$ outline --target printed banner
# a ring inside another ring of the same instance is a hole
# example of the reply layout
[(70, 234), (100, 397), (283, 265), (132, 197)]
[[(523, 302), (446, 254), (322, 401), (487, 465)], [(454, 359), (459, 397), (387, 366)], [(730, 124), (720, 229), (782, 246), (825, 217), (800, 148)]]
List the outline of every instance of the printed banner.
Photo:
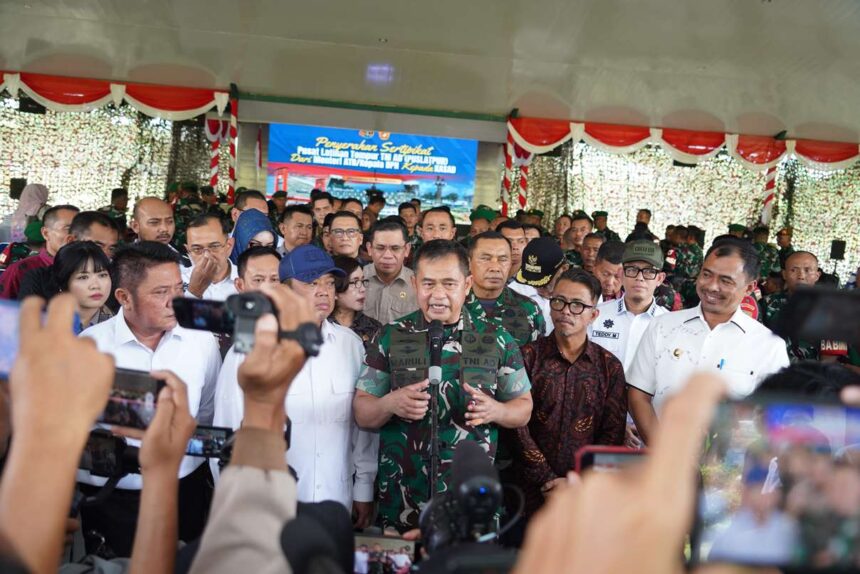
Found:
[(286, 191), (290, 202), (308, 201), (311, 190), (318, 187), (339, 198), (356, 197), (366, 204), (369, 192), (381, 191), (387, 200), (383, 215), (396, 214), (398, 205), (415, 197), (420, 198), (424, 209), (437, 205), (448, 205), (458, 222), (467, 223), (474, 193), (477, 152), (477, 141), (373, 131), (281, 124), (271, 124), (269, 133), (267, 192)]

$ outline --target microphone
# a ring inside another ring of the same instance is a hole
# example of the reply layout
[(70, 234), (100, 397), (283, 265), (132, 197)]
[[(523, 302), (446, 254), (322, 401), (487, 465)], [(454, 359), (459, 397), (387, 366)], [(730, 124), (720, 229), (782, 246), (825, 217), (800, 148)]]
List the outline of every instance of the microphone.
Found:
[(344, 572), (338, 563), (332, 557), (336, 552), (335, 545), (331, 538), (317, 520), (306, 516), (297, 516), (292, 520), (286, 523), (281, 532), (280, 540), (282, 551), (290, 566), (292, 572), (299, 573), (340, 574)]
[(428, 332), (430, 349), (430, 363), (428, 371), (428, 377), (431, 385), (437, 385), (441, 383), (442, 376), (441, 363), (441, 358), (444, 335), (443, 327), (440, 320), (434, 320), (430, 323)]
[(458, 444), (454, 452), (452, 470), (451, 492), (458, 501), (461, 508), (469, 510), (463, 513), (469, 518), (470, 526), (490, 524), (503, 499), (503, 490), (500, 480), (498, 471), (485, 451), (474, 441), (468, 440)]

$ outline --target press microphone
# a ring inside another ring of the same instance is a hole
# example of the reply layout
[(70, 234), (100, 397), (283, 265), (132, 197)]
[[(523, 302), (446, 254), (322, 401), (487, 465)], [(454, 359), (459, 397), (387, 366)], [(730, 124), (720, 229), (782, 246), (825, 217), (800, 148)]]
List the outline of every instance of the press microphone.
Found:
[(476, 442), (469, 439), (458, 444), (454, 452), (452, 467), (451, 492), (458, 501), (461, 508), (469, 510), (465, 513), (472, 525), (479, 524), (487, 524), (492, 521), (496, 511), (502, 503), (503, 491), (498, 472), (489, 456)]
[(437, 385), (441, 383), (442, 376), (441, 361), (442, 350), (444, 335), (443, 327), (440, 320), (434, 320), (430, 322), (428, 333), (430, 349), (430, 361), (428, 373), (428, 377), (431, 385)]

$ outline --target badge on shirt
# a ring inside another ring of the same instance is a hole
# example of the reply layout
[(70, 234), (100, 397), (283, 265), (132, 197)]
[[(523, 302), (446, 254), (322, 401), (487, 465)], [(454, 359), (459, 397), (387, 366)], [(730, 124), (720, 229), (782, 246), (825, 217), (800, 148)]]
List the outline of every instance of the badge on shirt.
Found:
[(407, 295), (406, 292), (402, 291), (401, 291), (399, 295), (401, 299), (406, 299)]
[(602, 338), (619, 339), (619, 333), (614, 332), (604, 331), (592, 330), (592, 338)]

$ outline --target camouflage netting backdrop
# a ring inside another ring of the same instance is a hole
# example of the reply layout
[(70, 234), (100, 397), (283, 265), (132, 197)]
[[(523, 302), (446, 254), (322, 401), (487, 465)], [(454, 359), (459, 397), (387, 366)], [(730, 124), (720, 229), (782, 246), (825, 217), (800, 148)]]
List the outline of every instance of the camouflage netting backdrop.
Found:
[[(132, 202), (137, 198), (149, 195), (163, 196), (169, 182), (192, 180), (203, 186), (209, 182), (209, 146), (206, 140), (202, 117), (182, 122), (173, 122), (145, 116), (126, 105), (79, 113), (45, 111), (45, 115), (19, 112), (17, 100), (0, 96), (0, 215), (14, 211), (16, 201), (10, 199), (7, 191), (10, 178), (26, 178), (29, 183), (45, 183), (51, 193), (49, 202), (53, 205), (71, 203), (86, 209), (96, 208), (109, 204), (110, 189), (122, 186), (129, 190)], [(228, 146), (222, 144), (218, 192), (227, 193)]]
[[(678, 166), (660, 147), (649, 146), (626, 156), (610, 154), (582, 143), (567, 143), (553, 154), (535, 158), (530, 169), (528, 207), (544, 210), (550, 226), (559, 214), (583, 208), (588, 214), (600, 208), (609, 212), (608, 226), (624, 237), (632, 230), (638, 208), (649, 208), (654, 212), (650, 230), (662, 238), (667, 224), (697, 225), (707, 231), (706, 244), (715, 236), (726, 233), (728, 223), (756, 224), (761, 208), (765, 174), (749, 171), (724, 152), (695, 167)], [(784, 225), (794, 226), (794, 247), (811, 251), (819, 257), (823, 269), (831, 273), (834, 264), (829, 260), (831, 240), (842, 239), (847, 242), (845, 260), (836, 266), (842, 282), (857, 269), (860, 259), (860, 164), (846, 170), (827, 172), (810, 169), (793, 159), (786, 159), (778, 166), (778, 193), (771, 230), (771, 241), (775, 243), (776, 230)]]

